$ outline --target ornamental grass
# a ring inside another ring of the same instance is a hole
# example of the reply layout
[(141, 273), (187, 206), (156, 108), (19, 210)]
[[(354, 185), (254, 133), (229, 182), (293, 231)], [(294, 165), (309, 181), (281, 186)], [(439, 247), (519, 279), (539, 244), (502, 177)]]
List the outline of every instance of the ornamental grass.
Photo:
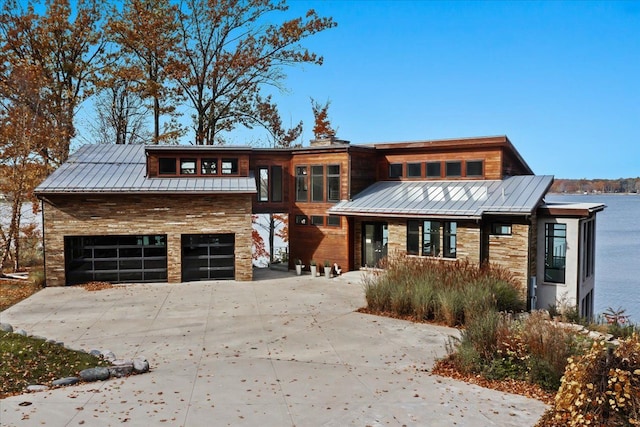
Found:
[(373, 312), (390, 313), (402, 317), (410, 317), (420, 321), (432, 321), (452, 326), (463, 326), (467, 319), (482, 315), (489, 311), (521, 311), (526, 307), (522, 297), (523, 293), (515, 283), (511, 274), (505, 269), (492, 265), (487, 265), (480, 268), (466, 260), (448, 261), (402, 256), (389, 258), (383, 272), (374, 272), (365, 278), (365, 292), (368, 310)]

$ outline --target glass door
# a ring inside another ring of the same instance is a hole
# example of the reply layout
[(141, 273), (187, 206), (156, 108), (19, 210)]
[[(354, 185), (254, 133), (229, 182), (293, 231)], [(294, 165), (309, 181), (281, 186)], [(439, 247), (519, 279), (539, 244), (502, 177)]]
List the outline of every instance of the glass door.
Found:
[(386, 222), (371, 222), (367, 223), (363, 223), (362, 238), (362, 267), (380, 267), (380, 261), (387, 256), (388, 236), (388, 226)]

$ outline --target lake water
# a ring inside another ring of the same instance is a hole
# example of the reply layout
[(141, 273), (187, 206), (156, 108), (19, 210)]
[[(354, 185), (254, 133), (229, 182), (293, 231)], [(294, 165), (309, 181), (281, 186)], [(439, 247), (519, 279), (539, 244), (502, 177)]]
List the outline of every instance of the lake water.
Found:
[(615, 309), (619, 307), (624, 308), (634, 323), (640, 323), (640, 195), (618, 195), (610, 194), (588, 195), (565, 195), (551, 194), (546, 197), (546, 201), (559, 201), (581, 203), (603, 203), (608, 207), (603, 211), (597, 214), (596, 245), (596, 277), (594, 303), (595, 313), (601, 313), (609, 307)]

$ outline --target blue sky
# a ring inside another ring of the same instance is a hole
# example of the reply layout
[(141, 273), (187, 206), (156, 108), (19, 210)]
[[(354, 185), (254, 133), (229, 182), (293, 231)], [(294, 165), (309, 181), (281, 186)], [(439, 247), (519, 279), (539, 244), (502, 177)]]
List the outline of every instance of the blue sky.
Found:
[[(640, 176), (640, 2), (534, 2), (334, 1), (290, 1), (290, 15), (301, 16), (309, 7), (338, 21), (338, 27), (310, 38), (303, 44), (326, 58), (323, 66), (309, 66), (287, 69), (286, 93), (275, 93), (284, 123), (305, 121), (304, 141), (311, 139), (313, 122), (309, 97), (322, 102), (331, 99), (330, 117), (340, 137), (354, 143), (385, 142), (496, 135), (507, 135), (536, 174), (550, 174), (560, 178), (612, 178)], [(243, 132), (237, 132), (234, 143), (243, 143)]]

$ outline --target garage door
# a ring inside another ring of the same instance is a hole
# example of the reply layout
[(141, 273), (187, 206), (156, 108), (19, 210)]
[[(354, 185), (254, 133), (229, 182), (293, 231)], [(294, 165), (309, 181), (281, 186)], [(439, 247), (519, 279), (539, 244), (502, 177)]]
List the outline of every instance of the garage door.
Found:
[(68, 236), (64, 238), (65, 252), (65, 267), (67, 284), (77, 284), (92, 281), (106, 281), (115, 283), (124, 282), (167, 282), (167, 252), (165, 235), (145, 235), (121, 236)]
[(235, 239), (235, 234), (200, 234), (196, 235), (182, 235), (182, 280), (186, 281), (220, 279), (235, 279), (235, 257), (234, 253)]

